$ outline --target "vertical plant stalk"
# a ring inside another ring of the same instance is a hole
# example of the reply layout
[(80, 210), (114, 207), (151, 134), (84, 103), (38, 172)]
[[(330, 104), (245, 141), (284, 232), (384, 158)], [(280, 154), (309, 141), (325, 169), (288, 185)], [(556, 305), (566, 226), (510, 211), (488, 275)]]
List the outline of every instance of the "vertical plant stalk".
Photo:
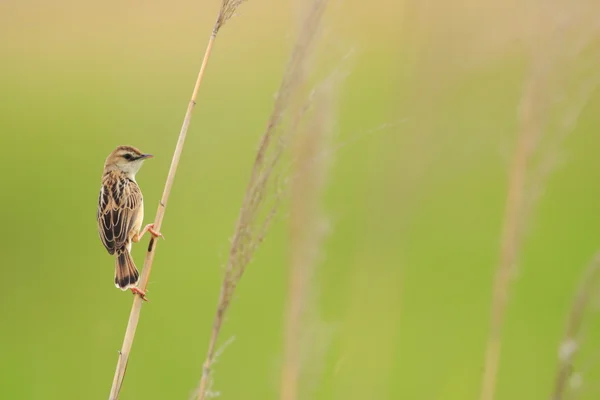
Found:
[(493, 400), (495, 396), (496, 382), (500, 361), (502, 334), (506, 311), (511, 279), (518, 259), (521, 241), (521, 234), (525, 223), (524, 212), (526, 204), (527, 167), (534, 151), (535, 145), (541, 131), (541, 127), (535, 114), (536, 82), (536, 77), (532, 75), (525, 86), (522, 98), (520, 122), (520, 128), (509, 177), (500, 248), (499, 263), (497, 267), (493, 288), (490, 327), (486, 349), (480, 400)]
[(600, 281), (600, 252), (598, 252), (583, 274), (579, 288), (576, 293), (567, 318), (567, 323), (559, 351), (559, 362), (555, 376), (553, 393), (551, 399), (554, 400), (563, 400), (573, 369), (573, 362), (579, 347), (579, 337), (584, 320), (584, 315), (587, 310), (593, 295), (598, 292)]
[[(264, 239), (272, 220), (277, 213), (281, 195), (277, 186), (279, 179), (280, 161), (294, 130), (283, 126), (285, 117), (298, 94), (298, 90), (306, 81), (306, 61), (309, 57), (327, 0), (313, 0), (305, 17), (279, 88), (275, 102), (264, 133), (260, 140), (249, 180), (239, 213), (231, 243), (210, 338), (199, 384), (192, 397), (197, 400), (204, 400), (208, 393), (211, 371), (216, 355), (216, 347), (225, 315), (230, 305), (236, 288), (257, 248)], [(270, 199), (271, 207), (266, 205)]]
[[(160, 231), (166, 207), (184, 145), (187, 133), (191, 120), (192, 112), (196, 104), (197, 94), (205, 72), (208, 61), (210, 57), (218, 29), (215, 29), (211, 35), (204, 56), (188, 106), (180, 132), (161, 199), (159, 204), (154, 222), (154, 229)], [(135, 296), (129, 318), (122, 347), (120, 351), (116, 369), (109, 397), (110, 400), (117, 400), (124, 378), (130, 353), (138, 324), (143, 301), (140, 296)], [(157, 242), (153, 237), (150, 241), (145, 259), (143, 268), (138, 286), (141, 290), (146, 291), (147, 286), (152, 267)]]
[[(333, 77), (329, 77), (315, 92), (315, 104), (310, 107), (314, 110), (307, 126), (303, 126), (297, 134), (294, 148), (295, 170), (291, 185), (290, 236), (290, 269), (288, 281), (288, 297), (285, 315), (284, 354), (280, 384), (280, 400), (297, 400), (299, 396), (299, 383), (302, 366), (303, 350), (311, 351), (312, 349), (303, 349), (301, 341), (303, 323), (310, 306), (310, 282), (317, 265), (319, 252), (324, 236), (324, 219), (321, 212), (320, 202), (325, 186), (325, 181), (328, 170), (328, 157), (322, 156), (329, 148), (329, 139), (332, 129), (334, 115), (333, 104), (334, 100), (332, 84)], [(301, 116), (310, 105), (309, 104), (299, 111)]]
[(292, 261), (288, 286), (288, 297), (286, 311), (286, 317), (284, 339), (284, 360), (282, 368), (280, 387), (280, 400), (296, 400), (298, 397), (298, 393), (300, 369), (300, 351), (299, 347), (300, 337), (301, 321), (307, 289), (305, 279), (305, 272)]

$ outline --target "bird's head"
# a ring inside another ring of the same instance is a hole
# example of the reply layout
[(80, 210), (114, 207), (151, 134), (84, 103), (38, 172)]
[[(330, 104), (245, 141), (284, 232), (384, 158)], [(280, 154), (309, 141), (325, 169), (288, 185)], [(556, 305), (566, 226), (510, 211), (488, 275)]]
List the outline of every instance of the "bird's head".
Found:
[(144, 153), (132, 146), (119, 146), (110, 153), (106, 159), (104, 168), (105, 172), (116, 170), (119, 170), (123, 172), (133, 179), (135, 178), (135, 175), (141, 167), (145, 159), (153, 157), (153, 155)]

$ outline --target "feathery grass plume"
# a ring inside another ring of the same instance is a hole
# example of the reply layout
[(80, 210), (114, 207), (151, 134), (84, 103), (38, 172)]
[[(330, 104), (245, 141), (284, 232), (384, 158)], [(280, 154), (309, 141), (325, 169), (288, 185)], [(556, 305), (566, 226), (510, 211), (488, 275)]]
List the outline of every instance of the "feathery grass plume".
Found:
[(313, 0), (305, 17), (299, 32), (276, 97), (272, 112), (258, 147), (254, 163), (231, 242), (230, 249), (213, 324), (211, 335), (199, 385), (195, 393), (195, 398), (199, 400), (205, 399), (210, 379), (211, 368), (214, 361), (216, 347), (225, 314), (229, 307), (235, 290), (256, 249), (264, 239), (273, 218), (277, 212), (281, 199), (281, 187), (280, 160), (289, 143), (293, 129), (284, 123), (297, 96), (306, 79), (306, 64), (310, 56), (327, 0)]
[(335, 114), (335, 76), (326, 79), (315, 91), (310, 104), (305, 105), (300, 111), (310, 109), (311, 113), (305, 119), (304, 123), (298, 128), (292, 148), (294, 163), (294, 172), (290, 185), (291, 198), (290, 219), (290, 263), (288, 295), (285, 318), (284, 355), (280, 385), (280, 400), (296, 400), (300, 394), (298, 389), (307, 387), (299, 384), (305, 350), (313, 351), (313, 347), (304, 350), (302, 337), (306, 328), (303, 324), (313, 324), (307, 317), (310, 312), (311, 279), (317, 266), (320, 249), (326, 232), (326, 221), (321, 211), (320, 202), (325, 186), (330, 158), (323, 155), (328, 153)]
[(565, 330), (558, 353), (559, 359), (554, 381), (554, 387), (552, 396), (552, 400), (563, 400), (570, 382), (574, 369), (573, 364), (581, 343), (582, 326), (584, 325), (584, 318), (592, 299), (593, 295), (598, 293), (600, 289), (600, 252), (597, 252), (589, 265), (584, 272), (578, 289), (574, 297), (571, 307), (567, 316), (567, 321)]
[[(217, 33), (224, 23), (232, 16), (236, 9), (244, 0), (223, 0), (219, 14), (206, 48), (204, 56), (186, 112), (175, 149), (163, 192), (154, 221), (154, 229), (160, 231), (166, 207), (184, 145), (187, 133), (191, 120), (192, 112), (195, 106), (200, 85), (203, 79), (207, 64), (210, 57)], [(140, 296), (135, 296), (129, 318), (122, 347), (120, 351), (110, 393), (109, 400), (117, 400), (126, 372), (128, 361), (141, 311), (143, 301)], [(144, 292), (146, 290), (152, 267), (157, 241), (151, 238), (138, 285)]]
[(242, 3), (247, 0), (223, 0), (213, 31), (213, 34), (216, 35), (220, 29), (229, 19), (235, 15), (235, 12)]
[(539, 116), (543, 120), (544, 134), (540, 139), (537, 154), (532, 161), (529, 177), (530, 195), (525, 213), (529, 213), (541, 196), (548, 178), (561, 160), (561, 145), (576, 125), (580, 114), (600, 84), (600, 46), (597, 41), (600, 36), (600, 25), (594, 17), (600, 13), (600, 3), (592, 0), (579, 1), (575, 9), (570, 2), (557, 2), (537, 10), (546, 22), (539, 28), (544, 30), (543, 34), (537, 37), (535, 45), (538, 52), (536, 56), (538, 73), (543, 76), (543, 101), (540, 105)]

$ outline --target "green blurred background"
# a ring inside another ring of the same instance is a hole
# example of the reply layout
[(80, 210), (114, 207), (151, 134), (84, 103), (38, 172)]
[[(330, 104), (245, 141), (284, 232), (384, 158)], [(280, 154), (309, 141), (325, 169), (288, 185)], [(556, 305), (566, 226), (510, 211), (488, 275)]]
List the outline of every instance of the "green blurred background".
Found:
[[(532, 170), (541, 169), (544, 183), (530, 209), (520, 260), (510, 294), (497, 399), (547, 399), (550, 392), (564, 320), (581, 272), (600, 244), (599, 91), (597, 5), (586, 1), (519, 4), (515, 1), (332, 1), (325, 23), (325, 48), (335, 55), (354, 48), (350, 73), (341, 91), (334, 160), (324, 204), (331, 227), (313, 289), (320, 319), (314, 321), (315, 342), (307, 345), (302, 399), (474, 399), (478, 396), (510, 160), (520, 125), (518, 110), (525, 80), (538, 82), (534, 105), (543, 134)], [(97, 236), (95, 216), (103, 160), (116, 145), (131, 144), (155, 155), (137, 176), (145, 196), (147, 221), (153, 218), (191, 90), (218, 7), (218, 0), (76, 2), (72, 1), (8, 0), (0, 1), (0, 135), (2, 154), (0, 293), (0, 397), (4, 399), (107, 399), (133, 296), (113, 288), (113, 262)], [(286, 1), (248, 0), (219, 35), (199, 98), (162, 229), (167, 240), (159, 243), (149, 287), (151, 303), (144, 305), (121, 399), (187, 399), (199, 380), (229, 244), (257, 144), (264, 127), (293, 41), (297, 7)], [(224, 399), (277, 399), (288, 269), (286, 215), (284, 211), (244, 277), (224, 326), (223, 341), (235, 337), (216, 363), (213, 388)], [(594, 330), (586, 336), (587, 366), (580, 398), (594, 399), (600, 388), (594, 351), (600, 343)], [(141, 267), (145, 245), (134, 246), (134, 258)], [(393, 126), (363, 135), (384, 122)]]

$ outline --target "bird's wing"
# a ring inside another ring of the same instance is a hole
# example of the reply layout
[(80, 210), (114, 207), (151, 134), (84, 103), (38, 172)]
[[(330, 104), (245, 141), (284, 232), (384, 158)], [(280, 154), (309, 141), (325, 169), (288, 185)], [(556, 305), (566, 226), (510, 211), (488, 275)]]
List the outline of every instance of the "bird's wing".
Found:
[(103, 179), (103, 184), (100, 191), (97, 217), (99, 233), (101, 239), (104, 245), (110, 254), (114, 254), (115, 250), (121, 248), (127, 244), (129, 240), (131, 231), (138, 215), (142, 201), (142, 195), (138, 185), (133, 181), (122, 175), (110, 174)]

